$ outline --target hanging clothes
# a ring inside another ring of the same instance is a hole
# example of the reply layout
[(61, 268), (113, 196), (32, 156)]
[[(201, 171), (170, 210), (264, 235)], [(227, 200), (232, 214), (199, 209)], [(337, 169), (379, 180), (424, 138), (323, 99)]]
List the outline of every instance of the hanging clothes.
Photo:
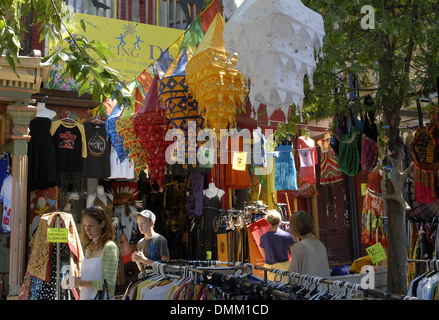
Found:
[[(386, 219), (379, 219), (384, 210), (384, 201), (379, 197), (372, 194), (368, 189), (381, 193), (381, 188), (380, 184), (382, 179), (379, 169), (374, 169), (368, 176), (367, 184), (365, 194), (363, 198), (362, 217), (362, 233), (361, 238), (363, 243), (371, 245), (381, 242), (382, 246), (387, 248), (387, 234)], [(378, 232), (378, 239), (377, 236), (377, 230)]]
[(358, 127), (353, 126), (350, 131), (350, 132), (342, 135), (340, 140), (339, 149), (338, 160), (338, 164), (342, 172), (350, 176), (354, 176), (361, 171), (361, 132), (356, 128)]
[(436, 266), (437, 260), (433, 260), (433, 268), (432, 268), (410, 282), (409, 290), (408, 291), (407, 296), (411, 297), (415, 297), (421, 300), (439, 300), (439, 271)]
[(104, 179), (108, 178), (111, 174), (110, 156), (111, 152), (111, 142), (107, 139), (107, 135), (105, 127), (105, 123), (98, 124), (91, 121), (84, 125), (87, 147), (87, 157), (84, 163), (84, 175), (89, 178), (97, 178)]
[[(64, 212), (48, 213), (42, 216), (34, 237), (31, 241), (31, 252), (27, 267), (25, 279), (19, 295), (19, 299), (27, 300), (33, 295), (32, 290), (36, 288), (33, 284), (37, 283), (36, 289), (41, 289), (43, 284), (38, 281), (47, 282), (51, 282), (53, 269), (53, 252), (56, 252), (52, 243), (47, 242), (47, 233), (49, 228), (55, 228), (56, 218), (59, 214), (60, 220), (60, 227), (68, 229), (68, 241), (67, 245), (68, 251), (66, 263), (69, 267), (70, 275), (79, 276), (82, 262), (84, 257), (75, 222), (72, 215)], [(72, 293), (75, 299), (79, 299), (79, 293), (76, 289), (72, 289)], [(40, 295), (41, 293), (36, 294)]]
[(51, 130), (52, 121), (49, 118), (37, 117), (30, 121), (29, 132), (31, 138), (28, 143), (28, 190), (33, 191), (38, 189), (42, 190), (51, 188), (56, 186), (58, 182), (57, 159), (57, 155), (55, 147), (52, 141)]
[[(228, 148), (224, 150), (220, 150), (221, 154), (219, 159), (228, 159), (227, 164), (223, 164), (226, 173), (225, 180), (226, 187), (233, 189), (243, 189), (250, 188), (252, 185), (249, 170), (247, 163), (243, 167), (244, 170), (240, 170), (234, 169), (234, 162), (233, 164), (235, 154), (238, 153), (244, 154), (245, 150), (243, 150), (244, 138), (239, 137), (237, 132), (236, 135), (232, 137), (226, 136), (222, 138), (222, 143), (220, 143), (220, 146), (228, 145)], [(232, 150), (232, 139), (239, 139), (239, 143), (238, 150)], [(247, 157), (251, 156), (248, 153), (246, 156)]]
[(367, 174), (371, 172), (375, 168), (379, 154), (378, 135), (378, 130), (373, 118), (374, 116), (372, 112), (369, 117), (368, 113), (366, 115), (364, 123), (361, 145), (361, 165), (363, 172)]
[(293, 145), (278, 145), (276, 150), (279, 152), (279, 156), (277, 158), (275, 162), (275, 186), (276, 190), (297, 190), (297, 179), (296, 168), (293, 153)]
[(205, 195), (203, 197), (203, 216), (202, 223), (200, 240), (200, 244), (202, 248), (202, 255), (203, 259), (209, 259), (208, 254), (210, 251), (210, 259), (216, 260), (218, 259), (217, 240), (216, 234), (219, 230), (221, 201), (217, 193), (214, 197), (210, 198)]
[(125, 107), (126, 106), (120, 106), (116, 104), (113, 109), (111, 113), (106, 120), (105, 125), (107, 136), (110, 140), (115, 152), (115, 159), (116, 163), (122, 163), (129, 156), (125, 152), (123, 144), (123, 137), (119, 135), (116, 129), (116, 123)]
[(335, 152), (328, 142), (321, 138), (319, 145), (321, 146), (321, 173), (320, 184), (324, 185), (331, 184), (339, 182), (343, 180), (343, 176), (337, 162), (337, 156)]
[(299, 160), (300, 162), (299, 175), (299, 179), (309, 184), (316, 184), (316, 175), (315, 166), (318, 162), (318, 158), (316, 145), (315, 141), (311, 138), (304, 136), (300, 136), (297, 140), (297, 147)]
[(84, 127), (81, 123), (67, 123), (59, 120), (52, 123), (51, 128), (51, 133), (57, 156), (57, 167), (59, 172), (68, 172), (83, 171), (83, 158), (87, 158), (87, 145)]
[(188, 201), (188, 215), (201, 216), (203, 212), (203, 200), (204, 178), (204, 174), (196, 172), (191, 172), (189, 178), (190, 187)]
[(419, 202), (423, 203), (428, 204), (437, 200), (438, 198), (436, 192), (436, 182), (435, 184), (437, 174), (437, 170), (422, 169), (419, 165), (414, 165), (414, 178), (415, 190), (414, 199)]
[(2, 217), (1, 221), (0, 232), (5, 233), (10, 233), (11, 229), (11, 225), (12, 197), (12, 175), (10, 174), (4, 179), (0, 194), (2, 198)]
[(111, 174), (109, 179), (122, 179), (131, 180), (135, 179), (135, 169), (133, 161), (126, 158), (121, 161), (118, 155), (118, 151), (115, 147), (111, 146), (110, 159), (110, 164)]

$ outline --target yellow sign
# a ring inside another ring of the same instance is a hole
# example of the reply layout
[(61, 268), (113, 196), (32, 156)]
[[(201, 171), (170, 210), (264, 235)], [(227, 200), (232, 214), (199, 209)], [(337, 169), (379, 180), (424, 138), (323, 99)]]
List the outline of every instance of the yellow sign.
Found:
[(367, 248), (366, 247), (366, 252), (367, 252), (371, 260), (372, 264), (374, 264), (384, 260), (388, 258), (387, 257), (384, 248), (381, 244), (382, 243), (378, 243), (374, 245)]
[(366, 191), (367, 185), (367, 183), (361, 183), (361, 195), (364, 196)]
[[(121, 78), (128, 83), (134, 79), (160, 57), (161, 53), (174, 43), (183, 33), (183, 30), (175, 29), (140, 23), (85, 14), (75, 13), (73, 36), (82, 36), (89, 41), (102, 41), (108, 44), (110, 51), (115, 57), (108, 57), (108, 63), (110, 67), (117, 70), (121, 74)], [(93, 25), (86, 23), (86, 31), (84, 32), (80, 25), (80, 19), (88, 21)]]
[(68, 241), (68, 230), (65, 228), (48, 228), (47, 233), (47, 242), (54, 243), (67, 243)]
[(234, 170), (245, 171), (246, 167), (247, 152), (234, 152), (233, 155), (232, 169)]

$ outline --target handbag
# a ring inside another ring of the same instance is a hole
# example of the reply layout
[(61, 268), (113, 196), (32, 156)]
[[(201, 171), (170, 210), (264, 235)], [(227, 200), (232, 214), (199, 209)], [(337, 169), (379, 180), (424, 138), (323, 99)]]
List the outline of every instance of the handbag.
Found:
[(103, 289), (101, 290), (99, 290), (94, 299), (95, 300), (109, 300), (108, 289), (107, 281), (104, 278)]

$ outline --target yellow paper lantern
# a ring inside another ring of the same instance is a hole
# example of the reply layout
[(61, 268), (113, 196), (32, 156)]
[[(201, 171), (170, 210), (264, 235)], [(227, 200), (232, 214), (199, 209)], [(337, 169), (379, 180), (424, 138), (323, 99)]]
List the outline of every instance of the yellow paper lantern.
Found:
[(225, 26), (225, 22), (221, 15), (218, 13), (213, 20), (206, 33), (186, 67), (186, 81), (190, 90), (198, 104), (198, 110), (203, 118), (206, 120), (209, 127), (217, 129), (235, 127), (236, 123), (236, 113), (244, 110), (245, 99), (247, 94), (247, 89), (244, 82), (243, 77), (234, 67), (236, 63), (237, 59), (236, 55), (231, 58), (226, 52), (222, 34)]

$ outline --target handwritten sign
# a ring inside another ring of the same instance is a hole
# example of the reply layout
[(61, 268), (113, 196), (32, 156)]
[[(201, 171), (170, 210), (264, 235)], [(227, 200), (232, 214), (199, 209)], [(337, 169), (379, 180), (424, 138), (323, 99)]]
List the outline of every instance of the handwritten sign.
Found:
[(366, 247), (366, 252), (367, 252), (370, 258), (372, 263), (374, 264), (384, 260), (388, 258), (387, 257), (384, 248), (381, 244), (382, 243), (378, 243), (374, 245), (367, 248)]
[(48, 228), (47, 233), (47, 242), (54, 243), (67, 243), (68, 241), (68, 230), (65, 228)]

